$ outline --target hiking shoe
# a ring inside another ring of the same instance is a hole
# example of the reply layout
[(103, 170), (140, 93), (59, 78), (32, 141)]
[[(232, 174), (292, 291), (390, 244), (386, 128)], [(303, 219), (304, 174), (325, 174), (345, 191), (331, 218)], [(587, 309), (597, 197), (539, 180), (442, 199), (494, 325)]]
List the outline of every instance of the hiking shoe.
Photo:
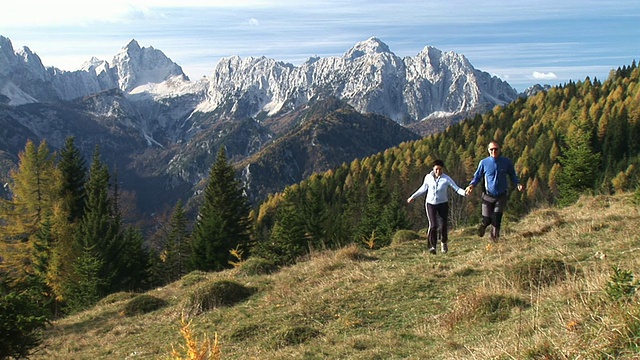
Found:
[(447, 253), (448, 251), (448, 244), (446, 243), (441, 243), (441, 252), (443, 253)]
[(483, 237), (485, 233), (486, 227), (485, 225), (481, 223), (478, 228), (478, 235), (479, 237)]
[(490, 237), (493, 242), (497, 242), (498, 240), (498, 236), (496, 228), (492, 226), (492, 228), (490, 232)]
[(429, 250), (430, 253), (432, 254), (436, 254), (436, 249), (435, 247), (431, 247)]

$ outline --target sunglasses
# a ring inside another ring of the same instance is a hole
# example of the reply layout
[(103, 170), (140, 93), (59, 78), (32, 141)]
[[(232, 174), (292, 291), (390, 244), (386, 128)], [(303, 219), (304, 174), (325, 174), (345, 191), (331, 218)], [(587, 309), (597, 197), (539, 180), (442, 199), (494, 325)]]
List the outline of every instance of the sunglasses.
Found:
[(487, 150), (492, 151), (496, 151), (501, 149), (498, 148), (490, 148)]

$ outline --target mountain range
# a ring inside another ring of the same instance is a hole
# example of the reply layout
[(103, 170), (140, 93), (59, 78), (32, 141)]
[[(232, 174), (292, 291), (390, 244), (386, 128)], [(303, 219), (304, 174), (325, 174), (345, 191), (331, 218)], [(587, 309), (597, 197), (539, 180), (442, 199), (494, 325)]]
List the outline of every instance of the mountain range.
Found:
[(192, 82), (177, 64), (154, 47), (142, 47), (133, 39), (109, 61), (92, 58), (78, 70), (66, 71), (43, 65), (38, 55), (26, 47), (15, 51), (9, 38), (0, 36), (0, 167), (3, 184), (8, 181), (8, 169), (16, 165), (27, 139), (38, 142), (45, 139), (53, 149), (61, 148), (67, 136), (74, 136), (78, 147), (88, 160), (97, 145), (109, 168), (117, 167), (121, 188), (135, 192), (141, 212), (151, 213), (180, 199), (188, 199), (198, 192), (221, 146), (225, 146), (230, 160), (237, 166), (252, 202), (257, 203), (266, 196), (310, 175), (444, 129), (463, 118), (515, 100), (520, 95), (505, 81), (473, 67), (463, 55), (427, 46), (414, 57), (399, 58), (380, 40), (374, 37), (358, 43), (339, 57), (310, 58), (299, 66), (263, 57), (230, 57), (220, 60), (209, 76)]

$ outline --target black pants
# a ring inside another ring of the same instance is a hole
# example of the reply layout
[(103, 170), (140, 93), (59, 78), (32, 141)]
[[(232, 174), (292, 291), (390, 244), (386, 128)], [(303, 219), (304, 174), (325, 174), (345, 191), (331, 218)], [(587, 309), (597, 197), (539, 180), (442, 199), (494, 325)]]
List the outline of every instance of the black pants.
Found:
[(482, 222), (485, 227), (489, 225), (493, 225), (494, 229), (494, 234), (497, 238), (500, 232), (501, 222), (502, 217), (507, 201), (507, 193), (502, 194), (496, 197), (490, 195), (486, 193), (482, 193), (482, 215), (483, 219)]
[(441, 243), (447, 243), (448, 239), (447, 232), (448, 234), (448, 202), (437, 204), (427, 204), (426, 209), (429, 223), (428, 236), (429, 248), (436, 248), (438, 237), (438, 232), (441, 236)]

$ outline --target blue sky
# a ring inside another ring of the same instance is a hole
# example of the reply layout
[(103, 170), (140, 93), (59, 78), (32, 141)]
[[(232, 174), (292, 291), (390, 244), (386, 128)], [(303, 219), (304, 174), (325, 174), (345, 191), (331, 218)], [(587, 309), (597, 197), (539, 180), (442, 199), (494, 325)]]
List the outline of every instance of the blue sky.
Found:
[(317, 1), (227, 0), (136, 1), (110, 0), (102, 2), (20, 0), (1, 5), (0, 35), (10, 38), (15, 49), (27, 46), (41, 57), (44, 65), (74, 71), (92, 56), (108, 61), (133, 38), (142, 46), (159, 49), (180, 66), (192, 80), (211, 74), (220, 58), (232, 56), (263, 56), (299, 65), (311, 56), (340, 56), (358, 42), (375, 36), (384, 42), (399, 57), (414, 56), (427, 45), (465, 55), (474, 67), (501, 78), (520, 91), (536, 83), (554, 85), (596, 77), (605, 80), (610, 70), (640, 60), (640, 0), (539, 0), (535, 1), (459, 0), (380, 1), (376, 0), (321, 0)]

